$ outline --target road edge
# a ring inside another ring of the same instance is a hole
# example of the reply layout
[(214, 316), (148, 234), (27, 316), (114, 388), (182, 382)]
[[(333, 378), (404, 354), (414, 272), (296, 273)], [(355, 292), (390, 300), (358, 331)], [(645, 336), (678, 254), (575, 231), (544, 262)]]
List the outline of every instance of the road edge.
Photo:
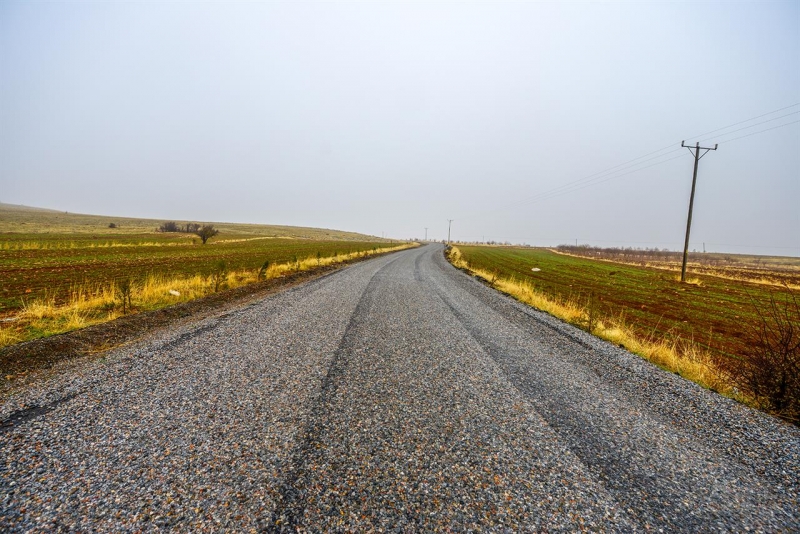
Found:
[(201, 321), (247, 304), (255, 300), (267, 297), (333, 274), (354, 264), (421, 246), (415, 243), (408, 248), (353, 258), (339, 264), (323, 266), (304, 271), (211, 294), (200, 298), (151, 311), (133, 314), (84, 328), (0, 348), (0, 400), (30, 386), (59, 363), (86, 358), (100, 358), (116, 348), (137, 342), (164, 329)]

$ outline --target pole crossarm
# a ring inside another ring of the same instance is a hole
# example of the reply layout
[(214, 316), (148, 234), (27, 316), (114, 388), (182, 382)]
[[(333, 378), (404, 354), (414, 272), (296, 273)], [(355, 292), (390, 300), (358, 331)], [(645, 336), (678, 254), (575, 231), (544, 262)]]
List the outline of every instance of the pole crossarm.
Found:
[(693, 150), (695, 151), (704, 150), (703, 154), (696, 159), (700, 159), (710, 151), (713, 150), (717, 150), (718, 144), (713, 147), (703, 147), (699, 146), (699, 141), (695, 146), (687, 145), (686, 146), (685, 141), (682, 141), (681, 147), (687, 148), (694, 157), (697, 154)]
[(718, 146), (718, 143), (717, 145), (716, 143), (714, 147), (700, 147), (698, 142), (695, 146), (687, 145), (686, 146), (685, 141), (682, 141), (681, 147), (689, 148), (691, 151), (691, 149), (710, 150), (717, 150)]

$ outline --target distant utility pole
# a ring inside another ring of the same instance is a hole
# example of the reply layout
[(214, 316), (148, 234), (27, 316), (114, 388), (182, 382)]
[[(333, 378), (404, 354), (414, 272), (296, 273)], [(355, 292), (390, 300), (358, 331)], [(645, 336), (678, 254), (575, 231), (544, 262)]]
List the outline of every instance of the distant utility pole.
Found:
[[(689, 149), (695, 159), (692, 184), (689, 207), (686, 232), (681, 274), (681, 282), (685, 282), (685, 278), (687, 265), (688, 251), (694, 199), (699, 160), (711, 150), (717, 150), (718, 144), (713, 148), (700, 147), (699, 142), (693, 147), (685, 145), (685, 141), (682, 141), (681, 147), (685, 147)], [(704, 149), (702, 156), (699, 152)]]
[(425, 241), (427, 241), (427, 235), (428, 227), (425, 227)]
[(448, 220), (448, 238), (447, 242), (449, 246), (450, 242), (450, 238), (451, 232), (450, 233), (451, 226), (451, 222), (452, 224), (453, 220)]

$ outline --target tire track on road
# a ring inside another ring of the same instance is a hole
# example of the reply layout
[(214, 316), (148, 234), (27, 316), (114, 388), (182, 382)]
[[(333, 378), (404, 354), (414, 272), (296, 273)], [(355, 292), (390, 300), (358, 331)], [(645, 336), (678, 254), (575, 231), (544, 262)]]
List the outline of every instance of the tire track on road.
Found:
[(313, 402), (308, 422), (304, 426), (301, 442), (286, 469), (287, 477), (279, 485), (278, 505), (271, 516), (267, 529), (271, 531), (296, 531), (301, 525), (301, 520), (306, 504), (308, 481), (310, 477), (306, 465), (311, 451), (319, 440), (322, 430), (321, 420), (331, 408), (327, 405), (338, 387), (337, 381), (349, 364), (349, 357), (353, 341), (352, 335), (359, 322), (364, 320), (374, 305), (374, 296), (381, 274), (400, 258), (395, 258), (373, 274), (355, 308), (339, 345), (332, 358), (328, 369), (322, 382), (319, 393)]

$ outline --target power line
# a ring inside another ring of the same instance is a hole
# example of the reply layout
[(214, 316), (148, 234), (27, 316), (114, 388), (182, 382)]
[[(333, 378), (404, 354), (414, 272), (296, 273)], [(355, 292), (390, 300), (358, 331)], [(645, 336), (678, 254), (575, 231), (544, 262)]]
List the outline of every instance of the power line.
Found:
[[(569, 193), (573, 193), (586, 188), (595, 186), (617, 178), (672, 161), (684, 157), (682, 154), (665, 160), (659, 161), (647, 166), (637, 168), (623, 173), (610, 175), (601, 180), (589, 183), (581, 184), (577, 187), (573, 187), (569, 189), (561, 191), (557, 191), (550, 193), (544, 193), (538, 197), (524, 201), (519, 202), (533, 204), (559, 197)], [(663, 155), (667, 155), (679, 151), (679, 149)]]
[[(738, 132), (739, 131), (745, 130), (764, 124), (783, 118), (800, 113), (800, 111), (797, 111), (790, 113), (771, 119), (757, 123), (721, 134), (719, 136), (723, 136)], [(704, 142), (709, 140), (712, 138), (708, 138), (701, 141)]]
[(606, 169), (571, 182), (566, 183), (551, 189), (534, 195), (499, 207), (489, 212), (484, 212), (482, 215), (495, 212), (508, 207), (512, 207), (530, 202), (548, 194), (586, 182), (591, 182), (609, 175), (609, 171), (616, 169), (615, 173), (647, 162), (679, 151), (681, 149), (675, 149), (669, 152), (653, 157), (632, 165), (628, 165), (633, 162), (662, 151), (670, 147), (665, 147)]
[[(681, 151), (677, 149), (649, 158), (647, 157), (657, 154), (674, 146), (675, 142), (660, 149), (649, 152), (643, 155), (576, 180), (561, 185), (529, 197), (512, 202), (484, 212), (475, 216), (477, 218), (511, 207), (515, 207), (523, 204), (534, 203), (553, 198), (588, 187), (601, 184), (609, 180), (631, 174), (678, 158), (672, 158), (620, 174), (619, 171), (625, 171), (644, 163)], [(793, 104), (728, 125), (724, 127), (709, 131), (690, 138), (698, 138), (713, 133), (718, 132), (795, 107), (800, 106), (800, 101)], [(782, 118), (799, 113), (800, 111), (795, 111), (781, 116), (722, 134), (722, 136), (744, 130)], [(794, 122), (767, 129), (724, 141), (723, 143), (764, 132), (794, 123)], [(642, 158), (648, 158), (641, 162)]]
[[(635, 168), (626, 172), (609, 174), (595, 178), (583, 184), (579, 184), (580, 181), (573, 182), (544, 192), (538, 195), (509, 204), (503, 207), (512, 207), (524, 204), (533, 204), (552, 199), (590, 187), (596, 186), (611, 180), (618, 178), (681, 158), (682, 154), (674, 157), (659, 161), (647, 166)], [(800, 122), (800, 120), (797, 120), (734, 138), (722, 141), (718, 144), (726, 143), (765, 132), (794, 124)], [(679, 151), (681, 149), (676, 149), (646, 161), (640, 162), (640, 164), (653, 159), (657, 159)], [(637, 166), (633, 165), (624, 169), (620, 169), (620, 171)]]
[(794, 124), (800, 122), (800, 119), (791, 122), (761, 130), (756, 132), (754, 132), (734, 138), (722, 141), (718, 144), (722, 144), (748, 137), (762, 133), (780, 128)]
[[(798, 106), (800, 102), (788, 106), (774, 110), (770, 112), (760, 115), (741, 121), (734, 123), (724, 127), (686, 138), (695, 139), (730, 128), (737, 125), (742, 124), (767, 116)], [(720, 135), (726, 135), (725, 133)]]
[[(671, 161), (683, 157), (679, 155), (675, 157), (660, 161), (647, 166), (634, 169), (624, 173), (613, 173), (604, 177), (599, 177), (604, 179), (599, 181), (596, 179), (588, 183), (581, 184), (577, 187), (573, 187), (579, 184), (566, 184), (573, 186), (565, 189), (566, 185), (544, 193), (536, 197), (519, 202), (515, 204), (526, 203), (535, 203), (554, 198), (600, 184), (613, 179), (617, 178)], [(686, 241), (684, 245), (684, 263), (688, 248), (688, 240), (691, 222), (691, 215), (696, 178), (697, 164), (700, 158), (698, 149), (695, 155), (695, 170), (693, 176), (693, 184), (687, 226), (687, 230)], [(775, 126), (723, 141), (719, 144), (725, 143), (748, 137), (794, 124), (800, 122), (800, 120), (799, 120)], [(674, 152), (674, 151), (650, 159), (657, 159)], [(682, 268), (682, 277), (685, 277), (685, 264)], [(781, 118), (800, 112), (794, 112), (777, 118)], [(716, 147), (707, 149), (701, 147), (700, 149), (707, 150), (716, 150)], [(756, 126), (763, 123), (770, 122), (774, 119), (750, 126)], [(796, 247), (784, 247), (791, 249)], [(699, 142), (696, 148), (699, 147)], [(740, 131), (741, 129), (733, 131)]]
[(671, 151), (631, 166), (620, 169), (616, 172), (599, 176), (590, 180), (585, 183), (573, 182), (550, 190), (529, 198), (516, 202), (515, 205), (526, 203), (534, 203), (559, 196), (568, 193), (603, 183), (612, 179), (627, 175), (645, 169), (676, 159), (680, 156), (670, 158), (642, 167), (632, 168), (642, 164), (680, 151), (680, 149), (676, 149)]

